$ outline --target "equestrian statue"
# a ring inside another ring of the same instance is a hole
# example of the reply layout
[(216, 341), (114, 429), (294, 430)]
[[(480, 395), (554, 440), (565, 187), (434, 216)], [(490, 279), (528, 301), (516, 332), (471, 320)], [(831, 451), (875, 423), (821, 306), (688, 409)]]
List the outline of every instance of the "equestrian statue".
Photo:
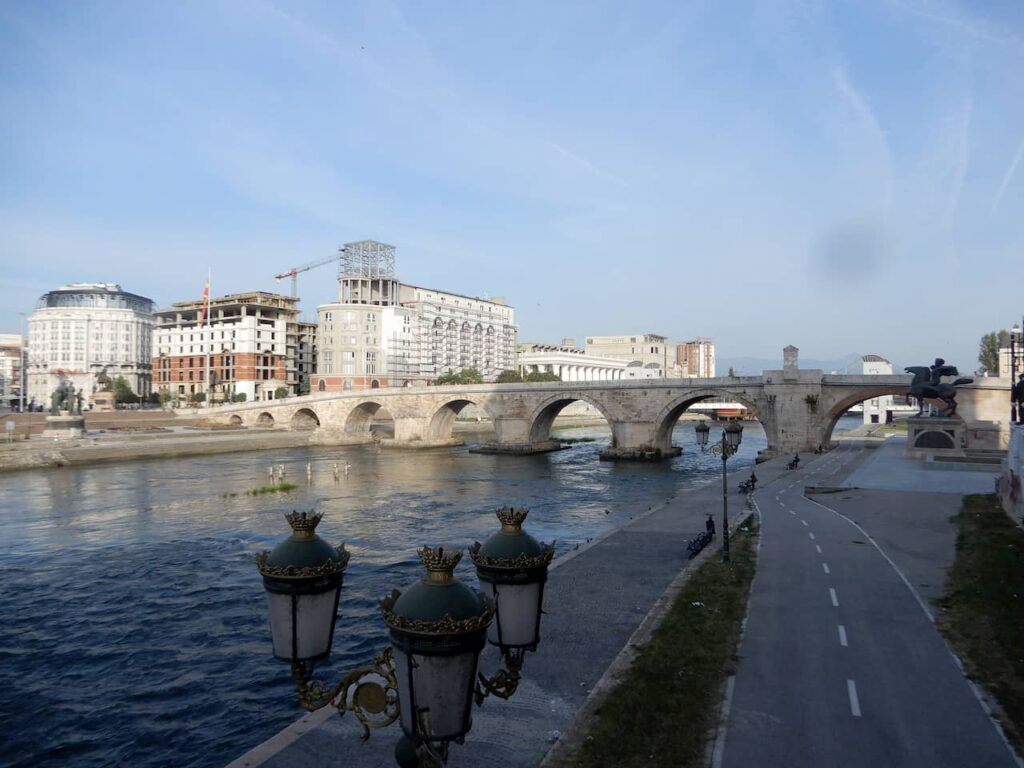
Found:
[(911, 398), (917, 398), (919, 410), (916, 416), (922, 416), (926, 399), (938, 399), (944, 402), (948, 408), (941, 415), (947, 417), (956, 415), (957, 406), (956, 399), (956, 387), (972, 383), (973, 378), (958, 378), (951, 383), (944, 383), (940, 380), (945, 376), (960, 376), (956, 366), (946, 365), (942, 358), (937, 358), (931, 367), (918, 366), (906, 367), (904, 371), (914, 375), (907, 396), (908, 405)]

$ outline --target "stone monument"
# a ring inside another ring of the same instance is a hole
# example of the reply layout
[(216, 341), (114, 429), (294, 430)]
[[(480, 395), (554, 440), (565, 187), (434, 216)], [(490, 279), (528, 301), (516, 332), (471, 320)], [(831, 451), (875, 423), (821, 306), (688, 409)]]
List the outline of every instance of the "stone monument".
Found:
[(56, 390), (51, 394), (51, 406), (49, 415), (45, 418), (46, 426), (42, 434), (44, 438), (69, 439), (80, 437), (85, 432), (84, 419), (81, 411), (82, 397), (81, 393), (76, 391), (70, 381), (62, 379)]

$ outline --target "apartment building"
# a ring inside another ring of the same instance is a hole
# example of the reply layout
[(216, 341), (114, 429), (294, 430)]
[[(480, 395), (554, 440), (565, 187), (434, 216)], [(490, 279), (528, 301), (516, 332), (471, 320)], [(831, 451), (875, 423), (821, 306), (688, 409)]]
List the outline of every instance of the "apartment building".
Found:
[(712, 338), (698, 337), (694, 340), (677, 344), (675, 349), (676, 363), (678, 374), (683, 377), (708, 378), (715, 378), (715, 346)]
[(627, 361), (627, 365), (622, 378), (654, 378), (666, 376), (670, 368), (668, 338), (653, 333), (617, 336), (587, 336), (585, 342), (586, 355)]

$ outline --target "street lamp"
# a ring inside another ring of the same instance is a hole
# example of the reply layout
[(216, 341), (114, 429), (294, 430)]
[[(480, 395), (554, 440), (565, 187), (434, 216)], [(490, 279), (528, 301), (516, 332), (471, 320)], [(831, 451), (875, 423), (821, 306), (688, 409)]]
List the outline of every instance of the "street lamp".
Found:
[(706, 422), (702, 420), (695, 428), (697, 442), (702, 452), (720, 455), (722, 460), (723, 536), (722, 559), (724, 563), (730, 561), (728, 514), (727, 471), (727, 459), (735, 454), (742, 440), (742, 425), (734, 421), (727, 423), (722, 432), (721, 440), (708, 447), (708, 440), (710, 429)]
[(1009, 334), (1011, 375), (1010, 379), (1011, 395), (1011, 405), (1010, 424), (1019, 423), (1024, 423), (1024, 402), (1020, 402), (1022, 394), (1017, 386), (1018, 370), (1018, 357), (1024, 350), (1024, 334), (1020, 325), (1015, 323)]
[[(462, 743), (471, 726), (471, 708), (492, 694), (507, 700), (517, 691), (524, 651), (537, 649), (544, 583), (554, 547), (540, 544), (520, 528), (527, 511), (508, 508), (497, 511), (503, 529), (482, 545), (477, 542), (470, 551), (486, 593), (467, 587), (453, 573), (463, 554), (457, 550), (423, 547), (418, 553), (427, 575), (403, 592), (396, 590), (379, 602), (392, 645), (375, 655), (373, 663), (347, 672), (333, 687), (312, 679), (315, 664), (330, 655), (344, 572), (350, 556), (343, 546), (332, 547), (314, 532), (323, 515), (296, 511), (286, 516), (293, 535), (256, 559), (267, 593), (274, 657), (289, 661), (300, 704), (310, 712), (332, 704), (341, 715), (352, 710), (367, 739), (371, 728), (386, 727), (398, 719), (404, 735), (395, 748), (399, 766), (429, 768), (445, 765), (450, 742)], [(506, 666), (490, 678), (478, 672), (479, 656), (488, 638), (499, 647)]]

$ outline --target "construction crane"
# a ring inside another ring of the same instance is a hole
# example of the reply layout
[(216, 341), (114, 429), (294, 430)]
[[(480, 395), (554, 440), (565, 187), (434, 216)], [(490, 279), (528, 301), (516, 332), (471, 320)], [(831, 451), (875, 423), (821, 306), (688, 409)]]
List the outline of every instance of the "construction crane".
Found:
[(316, 260), (300, 266), (291, 267), (290, 269), (282, 273), (275, 275), (275, 280), (278, 282), (287, 277), (291, 277), (291, 297), (297, 297), (297, 274), (331, 262), (339, 260), (345, 249), (341, 247), (338, 254)]

